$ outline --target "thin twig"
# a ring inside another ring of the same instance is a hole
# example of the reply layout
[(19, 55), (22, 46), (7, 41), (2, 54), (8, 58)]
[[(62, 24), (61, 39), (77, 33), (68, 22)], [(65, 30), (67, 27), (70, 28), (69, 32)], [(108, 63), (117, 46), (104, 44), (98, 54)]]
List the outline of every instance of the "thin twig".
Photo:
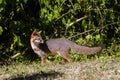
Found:
[(64, 0), (61, 4), (58, 9), (63, 5), (66, 0)]
[(102, 25), (103, 27), (103, 17), (101, 12), (98, 6), (97, 7), (97, 8), (101, 18)]
[(66, 15), (70, 13), (72, 10), (70, 10), (61, 16), (56, 20), (54, 21), (57, 21), (62, 18)]
[[(96, 29), (91, 29), (86, 31), (85, 32), (79, 33), (75, 35), (72, 35), (74, 36), (67, 38), (70, 39), (77, 36), (90, 32)], [(97, 29), (103, 29), (107, 26), (116, 24), (120, 24), (120, 22), (112, 22), (114, 23), (107, 24)], [(96, 31), (95, 30), (95, 32), (96, 32)]]
[(95, 29), (90, 29), (90, 30), (83, 32), (77, 34), (72, 36), (72, 37), (67, 38), (70, 39), (77, 36), (87, 33), (94, 30)]
[(67, 12), (63, 14), (62, 13), (62, 17), (61, 15), (57, 20), (56, 18), (55, 22), (62, 18), (71, 12), (77, 10), (79, 10), (79, 8), (70, 10)]
[(14, 55), (11, 57), (13, 59), (20, 55), (22, 53), (18, 53)]
[(69, 24), (68, 23), (68, 27), (69, 27), (78, 22), (86, 18), (87, 18), (86, 14), (85, 16), (78, 19), (76, 21)]
[[(120, 12), (109, 9), (99, 9), (101, 11), (102, 10), (104, 11), (108, 11), (120, 14)], [(97, 9), (86, 9), (84, 10), (94, 11), (99, 10)]]
[(68, 1), (72, 4), (71, 5), (73, 8), (74, 10), (74, 6), (71, 0)]
[(120, 24), (120, 22), (112, 22), (114, 23), (107, 24), (99, 28), (99, 29), (103, 29), (107, 26), (116, 24)]
[(22, 9), (23, 11), (24, 9), (23, 4), (21, 2), (20, 5)]

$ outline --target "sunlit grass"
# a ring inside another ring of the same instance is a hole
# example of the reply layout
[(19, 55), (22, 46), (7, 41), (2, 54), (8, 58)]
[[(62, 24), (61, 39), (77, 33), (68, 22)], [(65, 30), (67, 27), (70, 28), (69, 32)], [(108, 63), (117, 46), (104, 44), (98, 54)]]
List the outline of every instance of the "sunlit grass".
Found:
[(50, 80), (50, 79), (55, 80), (86, 80), (84, 79), (91, 80), (102, 80), (100, 79), (107, 80), (119, 80), (120, 78), (120, 58), (110, 57), (101, 57), (99, 58), (87, 60), (77, 61), (70, 63), (61, 62), (57, 63), (56, 61), (51, 62), (47, 62), (47, 64), (43, 66), (44, 65), (41, 65), (40, 61), (28, 63), (14, 63), (10, 65), (6, 66), (2, 66), (0, 69), (0, 78), (7, 78), (13, 80), (23, 79), (28, 80), (28, 79), (37, 80), (45, 79)]

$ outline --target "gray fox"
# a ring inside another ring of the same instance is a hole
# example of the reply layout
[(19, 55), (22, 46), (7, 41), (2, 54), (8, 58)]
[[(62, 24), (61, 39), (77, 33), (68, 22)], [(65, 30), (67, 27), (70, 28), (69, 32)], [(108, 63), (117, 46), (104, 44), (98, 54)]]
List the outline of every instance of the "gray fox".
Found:
[(70, 50), (74, 50), (72, 51), (82, 54), (93, 54), (98, 52), (102, 50), (102, 46), (92, 47), (82, 46), (78, 45), (75, 43), (67, 39), (63, 38), (59, 38), (51, 39), (47, 41), (44, 41), (41, 36), (41, 31), (37, 32), (33, 32), (31, 35), (30, 41), (32, 49), (34, 50), (34, 52), (40, 56), (42, 61), (42, 64), (45, 64), (46, 63), (46, 59), (47, 55), (54, 55), (58, 54), (63, 57), (63, 58), (69, 62), (73, 61), (72, 60), (71, 56), (68, 54)]

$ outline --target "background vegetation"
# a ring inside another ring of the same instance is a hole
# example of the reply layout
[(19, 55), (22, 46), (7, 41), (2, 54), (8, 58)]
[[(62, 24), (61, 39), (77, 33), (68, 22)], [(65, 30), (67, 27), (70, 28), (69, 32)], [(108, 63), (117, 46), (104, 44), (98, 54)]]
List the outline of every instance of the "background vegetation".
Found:
[[(79, 44), (84, 45), (92, 46), (98, 44), (104, 44), (105, 48), (106, 49), (102, 52), (110, 56), (120, 56), (120, 0), (0, 0), (0, 64), (8, 63), (12, 58), (16, 61), (33, 60), (37, 58), (37, 55), (35, 55), (31, 48), (29, 41), (30, 37), (30, 34), (35, 30), (42, 30), (42, 37), (47, 40), (51, 38), (61, 37), (65, 37)], [(49, 59), (53, 59), (50, 56)], [(15, 56), (20, 55), (17, 57)], [(97, 56), (99, 56), (98, 53)], [(78, 54), (77, 57), (79, 57)]]

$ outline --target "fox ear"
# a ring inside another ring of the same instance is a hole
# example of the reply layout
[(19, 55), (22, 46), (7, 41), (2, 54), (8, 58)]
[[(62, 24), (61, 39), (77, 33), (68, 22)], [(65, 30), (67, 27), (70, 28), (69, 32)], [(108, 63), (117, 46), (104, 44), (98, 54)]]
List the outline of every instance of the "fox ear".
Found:
[(41, 31), (37, 32), (40, 34), (43, 32)]
[(33, 31), (32, 34), (33, 35), (35, 35), (37, 33)]

